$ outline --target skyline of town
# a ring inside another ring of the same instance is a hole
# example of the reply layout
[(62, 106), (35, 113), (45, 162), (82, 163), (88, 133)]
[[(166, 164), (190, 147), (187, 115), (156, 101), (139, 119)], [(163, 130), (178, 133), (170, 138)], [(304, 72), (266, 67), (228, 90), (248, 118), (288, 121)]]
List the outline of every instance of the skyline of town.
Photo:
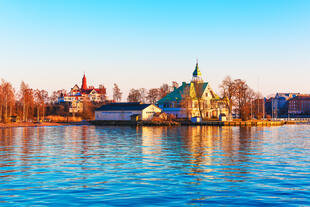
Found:
[[(83, 81), (81, 77), (79, 77), (79, 79), (74, 82), (70, 83), (68, 83), (72, 86), (68, 88), (58, 88), (47, 90), (49, 89), (41, 88), (36, 88), (32, 87), (32, 84), (27, 82), (23, 80), (16, 84), (13, 83), (9, 80), (0, 77), (0, 79), (10, 83), (13, 87), (14, 89), (17, 94), (20, 89), (20, 85), (23, 81), (26, 84), (31, 88), (41, 90), (46, 90), (49, 94), (50, 95), (54, 92), (62, 90), (66, 91), (66, 93), (68, 93), (73, 89), (72, 85), (82, 86), (83, 85)], [(251, 89), (258, 93), (263, 97), (268, 98), (273, 97), (280, 93), (280, 94), (284, 94), (297, 93), (301, 95), (309, 95), (310, 91), (304, 91), (306, 92), (298, 91), (293, 91), (289, 90), (285, 91), (281, 91), (276, 89), (273, 90), (276, 92), (269, 94), (263, 94), (259, 85), (258, 86), (259, 87), (255, 88), (248, 84)], [(90, 88), (103, 87), (104, 87), (106, 91), (106, 95), (107, 99), (113, 99), (113, 85), (115, 84), (119, 85), (119, 83), (115, 82), (109, 87), (107, 87), (104, 83), (100, 82), (97, 84), (92, 80), (91, 79), (88, 83), (90, 87)], [(123, 95), (121, 101), (126, 101), (128, 95), (131, 89), (139, 89), (143, 88), (147, 90), (148, 90), (153, 88), (148, 88), (141, 86), (143, 87), (138, 88), (130, 87), (130, 86), (124, 90), (125, 89), (121, 88), (120, 89)], [(220, 84), (221, 84), (223, 80), (227, 77), (229, 77), (233, 78), (233, 76), (227, 75), (216, 85), (212, 85), (212, 81), (206, 81), (214, 88), (217, 93), (221, 94)], [(172, 80), (165, 83), (164, 82), (161, 84), (154, 87), (155, 88), (159, 88), (161, 85), (166, 84), (170, 85), (174, 82), (180, 85), (185, 81), (186, 83), (186, 81), (191, 80), (187, 78), (188, 80), (184, 80), (179, 82)], [(86, 76), (88, 77), (86, 72), (82, 72), (84, 78)], [(246, 79), (240, 79), (245, 81), (248, 83)], [(203, 73), (201, 77), (204, 77)], [(258, 84), (259, 84), (259, 80), (258, 79)], [(238, 79), (240, 78), (235, 78)]]
[(309, 1), (239, 1), (203, 1), (199, 0), (190, 2), (184, 1), (131, 2), (125, 1), (112, 2), (102, 1), (93, 1), (92, 5), (85, 1), (29, 1), (25, 2), (5, 1), (0, 2), (0, 12), (3, 16), (0, 20), (0, 58), (1, 78), (11, 82), (17, 89), (23, 80), (33, 88), (43, 88), (50, 92), (62, 88), (68, 90), (85, 72), (94, 85), (104, 84), (110, 94), (114, 83), (118, 84), (125, 94), (132, 88), (153, 88), (164, 83), (188, 81), (196, 58), (199, 58), (200, 67), (205, 80), (207, 80), (217, 92), (219, 83), (229, 74), (235, 79), (240, 78), (246, 80), (252, 88), (260, 91), (266, 96), (279, 92), (295, 92), (308, 93), (309, 60), (308, 55), (310, 50)]

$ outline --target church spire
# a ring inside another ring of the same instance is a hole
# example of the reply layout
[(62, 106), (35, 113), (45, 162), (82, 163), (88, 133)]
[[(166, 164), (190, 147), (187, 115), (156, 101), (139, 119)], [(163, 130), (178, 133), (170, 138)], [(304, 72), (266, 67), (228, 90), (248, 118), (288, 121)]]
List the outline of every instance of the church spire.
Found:
[(82, 90), (86, 90), (87, 88), (87, 82), (86, 77), (84, 72), (84, 75), (82, 79), (82, 84), (81, 88)]
[(196, 82), (200, 81), (204, 81), (202, 79), (202, 74), (199, 68), (198, 63), (198, 58), (196, 61), (196, 65), (195, 69), (193, 73), (193, 79), (192, 80)]

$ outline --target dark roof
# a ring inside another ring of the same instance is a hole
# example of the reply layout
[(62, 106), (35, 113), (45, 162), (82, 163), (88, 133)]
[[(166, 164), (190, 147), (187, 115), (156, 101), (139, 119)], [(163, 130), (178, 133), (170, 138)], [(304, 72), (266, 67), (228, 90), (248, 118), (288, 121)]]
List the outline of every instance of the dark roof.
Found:
[(85, 94), (89, 94), (94, 90), (98, 93), (100, 94), (101, 92), (101, 90), (97, 88), (89, 88), (87, 89), (82, 89), (81, 92)]
[(289, 101), (300, 100), (310, 100), (310, 96), (308, 95), (299, 95), (295, 97), (289, 100)]
[(130, 111), (135, 110), (133, 111), (142, 110), (146, 108), (152, 104), (142, 104), (138, 102), (128, 102), (126, 103), (112, 103), (104, 105), (96, 109), (96, 111)]

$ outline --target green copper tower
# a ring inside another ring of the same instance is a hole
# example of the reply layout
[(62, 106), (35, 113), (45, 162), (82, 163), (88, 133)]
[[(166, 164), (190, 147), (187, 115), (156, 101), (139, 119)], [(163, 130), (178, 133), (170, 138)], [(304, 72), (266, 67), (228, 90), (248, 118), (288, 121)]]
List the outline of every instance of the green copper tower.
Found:
[(198, 59), (196, 62), (196, 66), (194, 72), (193, 71), (193, 76), (192, 81), (197, 82), (201, 82), (203, 81), (202, 76), (202, 74), (199, 68), (198, 63)]

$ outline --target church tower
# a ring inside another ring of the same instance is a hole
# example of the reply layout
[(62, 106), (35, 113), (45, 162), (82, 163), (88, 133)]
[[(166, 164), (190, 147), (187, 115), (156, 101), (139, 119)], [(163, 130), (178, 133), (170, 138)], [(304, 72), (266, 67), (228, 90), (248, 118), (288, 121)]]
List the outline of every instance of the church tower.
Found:
[(87, 88), (87, 82), (85, 74), (84, 75), (82, 79), (82, 83), (81, 90), (86, 90)]
[(198, 59), (196, 62), (196, 66), (194, 71), (193, 73), (192, 82), (203, 82), (202, 75), (198, 65)]

